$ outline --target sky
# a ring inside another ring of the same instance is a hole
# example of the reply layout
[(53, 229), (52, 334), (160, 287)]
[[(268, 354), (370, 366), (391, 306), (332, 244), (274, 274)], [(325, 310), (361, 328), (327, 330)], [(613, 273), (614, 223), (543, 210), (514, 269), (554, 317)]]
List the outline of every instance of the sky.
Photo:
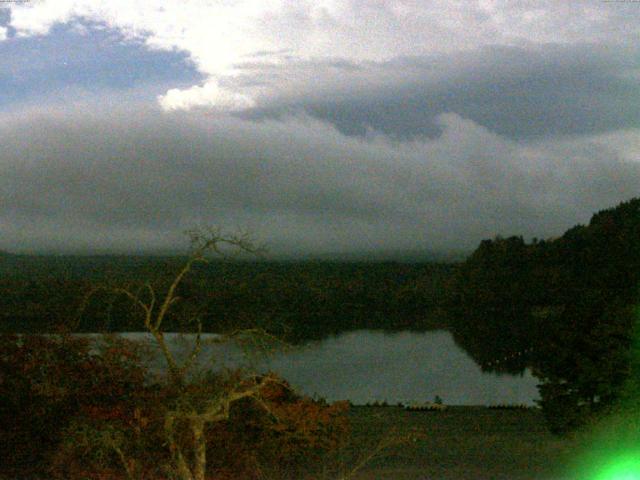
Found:
[(521, 235), (528, 239), (557, 237), (573, 225), (587, 223), (592, 213), (640, 195), (640, 2), (632, 0), (313, 0), (109, 0), (8, 0), (0, 3), (0, 249), (18, 252), (92, 253), (182, 250), (188, 246), (183, 231), (198, 226), (217, 226), (229, 231), (248, 230), (276, 256), (394, 255), (400, 252), (470, 251), (485, 237)]

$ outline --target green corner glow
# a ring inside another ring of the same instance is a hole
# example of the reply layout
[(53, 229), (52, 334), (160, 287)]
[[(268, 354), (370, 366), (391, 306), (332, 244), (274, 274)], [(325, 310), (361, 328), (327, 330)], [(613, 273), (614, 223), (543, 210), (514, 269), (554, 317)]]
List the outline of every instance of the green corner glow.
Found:
[[(603, 419), (592, 429), (585, 433), (583, 449), (575, 458), (575, 463), (569, 466), (574, 478), (581, 480), (640, 480), (640, 308), (637, 309), (637, 317), (630, 352), (630, 375), (615, 411), (609, 416)], [(576, 471), (581, 473), (576, 476)]]
[(599, 471), (592, 477), (592, 480), (640, 480), (640, 453), (636, 453), (613, 458)]

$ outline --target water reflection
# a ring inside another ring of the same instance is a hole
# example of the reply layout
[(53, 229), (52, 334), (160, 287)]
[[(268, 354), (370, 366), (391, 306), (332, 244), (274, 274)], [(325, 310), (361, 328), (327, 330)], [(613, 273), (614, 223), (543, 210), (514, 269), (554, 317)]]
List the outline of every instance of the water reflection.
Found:
[[(261, 370), (270, 369), (280, 374), (303, 393), (323, 397), (330, 401), (348, 399), (357, 404), (384, 400), (390, 403), (431, 401), (437, 395), (450, 405), (485, 405), (503, 403), (533, 404), (538, 395), (536, 387), (537, 380), (528, 371), (518, 376), (483, 373), (468, 355), (455, 344), (450, 333), (445, 331), (388, 333), (363, 330), (343, 334), (286, 351), (274, 353), (267, 358), (257, 356), (252, 359)], [(201, 368), (233, 366), (247, 361), (238, 347), (231, 345), (206, 345), (200, 357)], [(166, 334), (173, 350), (180, 355), (186, 354), (192, 338)], [(125, 337), (150, 340), (146, 334), (129, 333)], [(204, 335), (205, 342), (215, 340), (215, 335)], [(154, 362), (157, 368), (162, 364), (158, 357)]]

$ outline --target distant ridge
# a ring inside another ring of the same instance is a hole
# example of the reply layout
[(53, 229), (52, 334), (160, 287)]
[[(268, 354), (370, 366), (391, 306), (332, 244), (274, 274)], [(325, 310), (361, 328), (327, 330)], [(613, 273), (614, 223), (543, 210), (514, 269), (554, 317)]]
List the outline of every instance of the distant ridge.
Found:
[(294, 262), (299, 261), (305, 262), (309, 261), (316, 262), (343, 262), (347, 263), (352, 262), (356, 263), (377, 262), (422, 263), (455, 263), (464, 261), (472, 252), (470, 251), (458, 251), (454, 250), (448, 251), (392, 250), (384, 251), (372, 252), (329, 252), (316, 254), (298, 255), (278, 255), (273, 257), (273, 260), (280, 261)]
[[(360, 263), (383, 263), (388, 262), (411, 263), (455, 263), (462, 262), (472, 253), (468, 251), (401, 251), (356, 252), (332, 252), (313, 254), (279, 254), (267, 255), (261, 258), (249, 257), (239, 257), (237, 261), (262, 262), (280, 262), (293, 263), (297, 262)], [(0, 258), (7, 258), (40, 261), (49, 259), (86, 261), (91, 260), (101, 261), (116, 260), (141, 261), (174, 259), (184, 257), (186, 252), (112, 253), (69, 253), (35, 252), (17, 254), (0, 250)]]

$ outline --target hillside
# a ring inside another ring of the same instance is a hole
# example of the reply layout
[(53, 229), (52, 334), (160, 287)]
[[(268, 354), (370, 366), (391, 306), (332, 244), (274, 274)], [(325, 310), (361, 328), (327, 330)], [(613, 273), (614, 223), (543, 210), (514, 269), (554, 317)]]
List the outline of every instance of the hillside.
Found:
[[(207, 332), (259, 325), (295, 341), (304, 341), (358, 328), (411, 329), (429, 329), (443, 326), (440, 310), (444, 283), (456, 266), (438, 263), (293, 261), (287, 262), (246, 261), (242, 262), (217, 262), (197, 267), (182, 285), (179, 292), (182, 300), (166, 328), (176, 330), (196, 328), (180, 321), (197, 310)], [(164, 290), (185, 259), (180, 257), (116, 256), (12, 256), (0, 262), (0, 304), (3, 315), (0, 331), (51, 331), (63, 326), (84, 331), (124, 331), (142, 329), (137, 313), (125, 299), (102, 293), (92, 296), (81, 318), (76, 316), (86, 297), (96, 286), (103, 285), (136, 287), (149, 281), (160, 291)]]
[(448, 309), (451, 314), (451, 327), (458, 342), (485, 370), (517, 373), (529, 366), (541, 380), (543, 401), (549, 401), (547, 413), (554, 409), (567, 425), (579, 424), (582, 414), (571, 417), (564, 405), (582, 405), (581, 410), (598, 411), (614, 403), (628, 377), (628, 351), (633, 337), (635, 320), (634, 308), (639, 299), (640, 271), (640, 197), (594, 214), (589, 225), (576, 225), (559, 238), (525, 243), (521, 237), (486, 239), (461, 267), (451, 283)]

